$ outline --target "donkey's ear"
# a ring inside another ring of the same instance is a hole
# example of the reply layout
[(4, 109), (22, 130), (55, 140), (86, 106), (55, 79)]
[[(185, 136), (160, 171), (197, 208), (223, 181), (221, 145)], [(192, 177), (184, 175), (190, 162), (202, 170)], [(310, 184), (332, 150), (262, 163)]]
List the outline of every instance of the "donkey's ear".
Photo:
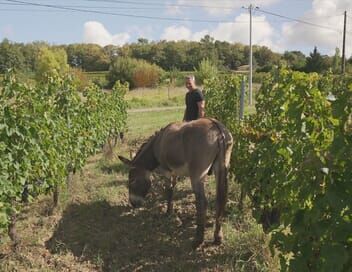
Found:
[(122, 156), (118, 156), (119, 159), (125, 164), (129, 166), (132, 166), (132, 164), (131, 160), (128, 159)]

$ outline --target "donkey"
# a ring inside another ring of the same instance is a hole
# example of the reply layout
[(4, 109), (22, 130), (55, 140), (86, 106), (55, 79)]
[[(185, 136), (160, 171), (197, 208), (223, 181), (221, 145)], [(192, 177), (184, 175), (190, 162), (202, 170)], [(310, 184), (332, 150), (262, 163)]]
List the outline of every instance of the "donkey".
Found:
[(176, 176), (186, 176), (190, 177), (192, 187), (196, 200), (196, 234), (193, 243), (195, 248), (203, 243), (207, 208), (207, 201), (204, 190), (204, 183), (209, 172), (214, 172), (216, 179), (216, 216), (214, 236), (214, 243), (219, 245), (222, 241), (221, 223), (227, 199), (227, 175), (233, 143), (232, 136), (225, 126), (215, 119), (203, 118), (189, 122), (185, 122), (171, 123), (150, 137), (140, 148), (135, 156), (132, 160), (119, 156), (119, 159), (130, 167), (128, 184), (129, 194), (129, 201), (133, 207), (137, 207), (143, 204), (146, 196), (151, 186), (151, 172), (157, 169), (171, 181), (168, 191), (168, 213), (172, 213), (172, 201), (173, 189), (176, 183)]

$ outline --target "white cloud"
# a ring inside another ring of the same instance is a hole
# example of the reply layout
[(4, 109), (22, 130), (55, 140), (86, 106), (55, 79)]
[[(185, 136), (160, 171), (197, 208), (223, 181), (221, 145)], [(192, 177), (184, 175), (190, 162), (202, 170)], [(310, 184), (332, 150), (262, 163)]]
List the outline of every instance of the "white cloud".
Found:
[(176, 4), (183, 5), (192, 5), (203, 6), (203, 8), (208, 14), (213, 15), (226, 15), (237, 9), (239, 9), (243, 7), (248, 7), (251, 3), (255, 6), (259, 6), (264, 7), (271, 5), (280, 1), (281, 0), (224, 0), (217, 1), (211, 0), (203, 0), (196, 3), (198, 4), (192, 4), (187, 0), (178, 0)]
[[(245, 44), (249, 44), (249, 14), (245, 13), (246, 14), (241, 14), (235, 18), (234, 22), (228, 23), (219, 23), (215, 28), (211, 29), (205, 29), (198, 32), (193, 33), (190, 29), (184, 26), (171, 26), (166, 28), (162, 34), (161, 39), (170, 40), (193, 40), (198, 41), (206, 35), (209, 35), (217, 40), (232, 42), (240, 42)], [(274, 31), (270, 24), (266, 20), (265, 16), (253, 16), (253, 44), (265, 45), (270, 47), (274, 47), (273, 37), (274, 39)]]
[(144, 38), (149, 40), (153, 40), (155, 32), (155, 30), (153, 26), (151, 25), (145, 25), (141, 26), (133, 25), (135, 26), (131, 26), (127, 27), (126, 31), (129, 33), (133, 33), (133, 36), (139, 38)]
[[(220, 40), (231, 42), (240, 42), (245, 44), (249, 44), (249, 22), (249, 13), (244, 13), (236, 17), (234, 23), (220, 23), (215, 29), (210, 32), (210, 36), (214, 37), (215, 39)], [(273, 46), (274, 31), (270, 24), (266, 20), (266, 16), (253, 16), (253, 27), (252, 38), (253, 44), (264, 45), (269, 46)]]
[[(342, 48), (343, 12), (345, 10), (352, 10), (352, 1), (348, 0), (314, 0), (312, 3), (312, 8), (302, 16), (301, 20), (311, 22), (317, 25), (324, 26), (321, 28), (299, 23), (292, 22), (283, 24), (282, 29), (282, 38), (279, 42), (283, 47), (292, 49), (298, 46), (306, 47), (310, 47), (312, 51), (314, 46), (317, 46), (319, 51), (322, 51), (329, 54), (333, 54), (336, 47)], [(352, 38), (351, 34), (347, 34), (346, 39), (346, 56), (350, 56), (352, 52), (351, 38)], [(352, 31), (350, 27), (347, 31)], [(347, 20), (351, 21), (349, 16)]]
[(210, 35), (209, 30), (203, 30), (198, 32), (197, 32), (192, 35), (192, 40), (196, 41), (200, 41), (205, 35), (209, 35), (209, 33)]
[(106, 29), (102, 23), (94, 21), (89, 21), (84, 24), (84, 33), (83, 42), (86, 43), (91, 43), (98, 44), (102, 46), (105, 46), (110, 44), (117, 45), (122, 45), (128, 42), (130, 38), (130, 36), (127, 32), (115, 34), (114, 35), (112, 34), (107, 30)]
[(184, 26), (172, 26), (165, 28), (163, 34), (162, 32), (161, 38), (162, 40), (166, 40), (170, 41), (172, 40), (176, 41), (183, 40), (190, 40), (192, 37), (192, 33), (190, 29)]

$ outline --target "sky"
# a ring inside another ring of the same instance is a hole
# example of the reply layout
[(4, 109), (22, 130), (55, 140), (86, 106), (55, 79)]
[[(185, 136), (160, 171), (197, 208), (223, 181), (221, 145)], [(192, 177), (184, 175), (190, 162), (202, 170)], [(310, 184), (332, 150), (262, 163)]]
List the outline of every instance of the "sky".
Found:
[(198, 41), (207, 34), (216, 39), (233, 43), (238, 42), (245, 44), (249, 44), (249, 6), (253, 5), (252, 27), (253, 31), (252, 38), (254, 44), (267, 46), (276, 52), (282, 53), (288, 50), (299, 50), (306, 54), (312, 51), (315, 45), (322, 54), (333, 55), (337, 46), (342, 52), (344, 11), (347, 12), (346, 56), (350, 57), (352, 53), (352, 0), (196, 0), (63, 0), (59, 1), (51, 0), (0, 0), (0, 40), (6, 38), (14, 42), (46, 41), (52, 44), (95, 43), (104, 46), (109, 44), (120, 45), (134, 42), (139, 38), (145, 38), (152, 41), (167, 40), (191, 40)]

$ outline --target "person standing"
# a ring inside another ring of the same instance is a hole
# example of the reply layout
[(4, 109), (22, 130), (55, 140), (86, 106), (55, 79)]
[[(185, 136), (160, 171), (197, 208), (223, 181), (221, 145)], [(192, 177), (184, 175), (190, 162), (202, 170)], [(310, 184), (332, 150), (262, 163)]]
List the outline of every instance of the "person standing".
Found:
[(187, 122), (201, 118), (205, 116), (205, 102), (203, 94), (201, 90), (196, 86), (195, 81), (195, 77), (192, 75), (186, 77), (185, 82), (186, 87), (188, 90), (185, 97), (185, 101), (186, 107), (184, 115), (183, 120)]

